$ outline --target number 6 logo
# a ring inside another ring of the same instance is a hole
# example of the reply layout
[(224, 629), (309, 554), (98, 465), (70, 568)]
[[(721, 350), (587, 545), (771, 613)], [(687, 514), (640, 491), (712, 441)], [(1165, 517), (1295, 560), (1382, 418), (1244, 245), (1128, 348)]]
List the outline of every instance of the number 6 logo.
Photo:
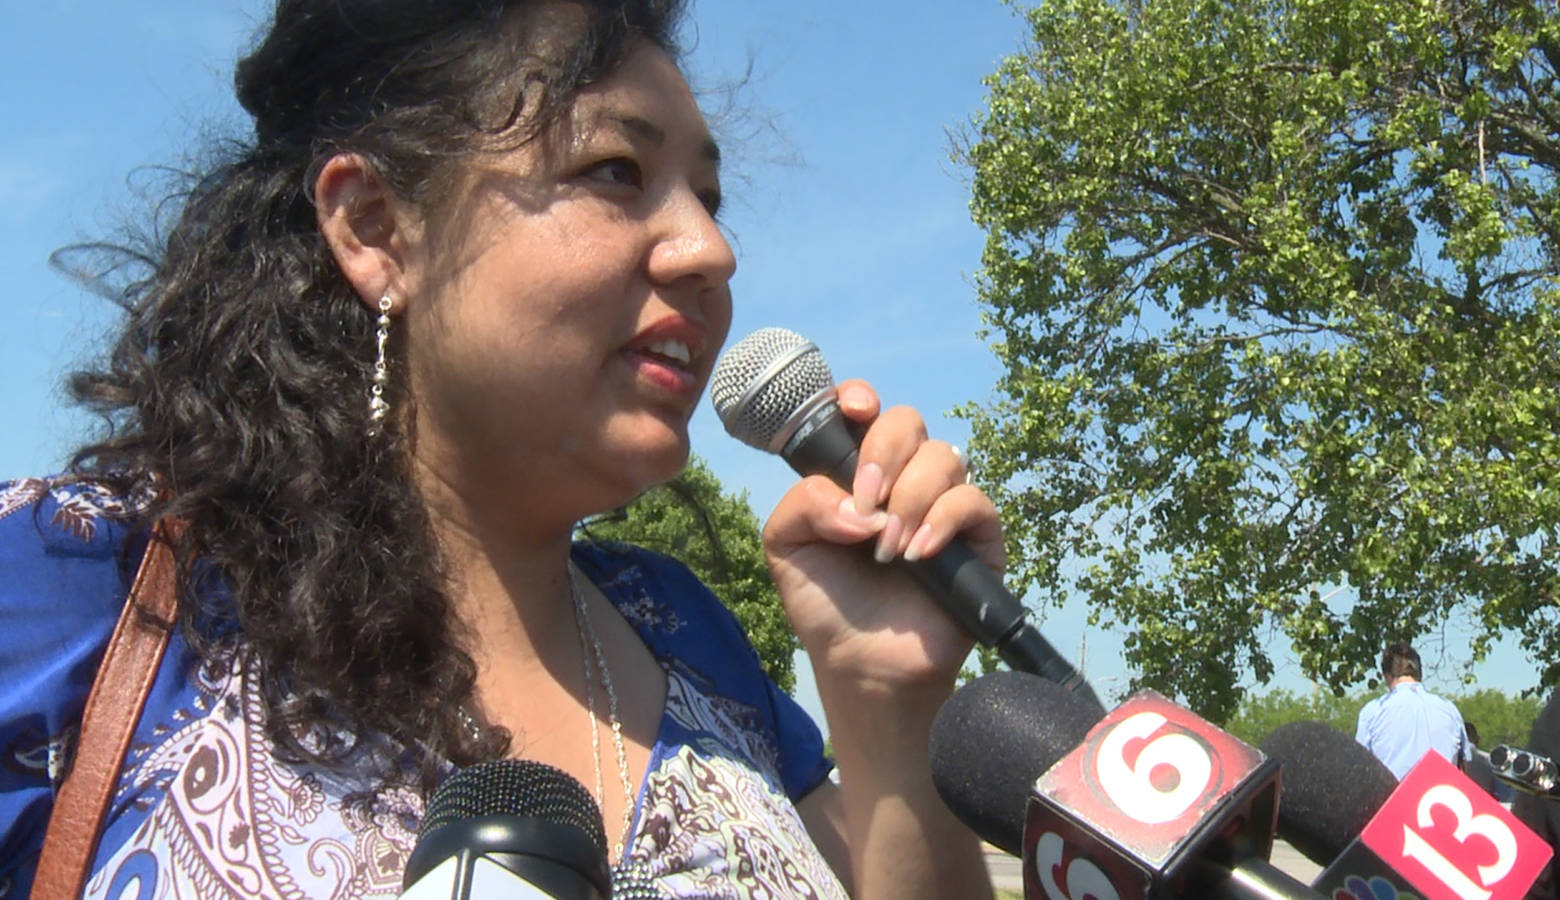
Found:
[[(1167, 733), (1149, 742), (1138, 755), (1135, 765), (1129, 765), (1124, 756), (1128, 741), (1150, 737), (1168, 720), (1157, 712), (1145, 711), (1128, 717), (1115, 726), (1100, 743), (1095, 769), (1101, 786), (1111, 801), (1125, 814), (1136, 821), (1153, 825), (1172, 821), (1186, 812), (1204, 793), (1213, 776), (1213, 762), (1203, 745), (1187, 734), (1176, 732)], [(1175, 785), (1165, 790), (1155, 785), (1150, 776), (1157, 766), (1168, 766), (1176, 773)]]
[(1034, 867), (1048, 900), (1083, 900), (1086, 896), (1099, 900), (1119, 900), (1119, 894), (1108, 878), (1094, 863), (1081, 857), (1072, 859), (1065, 872), (1065, 889), (1056, 882), (1055, 873), (1064, 860), (1064, 840), (1054, 832), (1047, 832), (1037, 841), (1034, 851)]

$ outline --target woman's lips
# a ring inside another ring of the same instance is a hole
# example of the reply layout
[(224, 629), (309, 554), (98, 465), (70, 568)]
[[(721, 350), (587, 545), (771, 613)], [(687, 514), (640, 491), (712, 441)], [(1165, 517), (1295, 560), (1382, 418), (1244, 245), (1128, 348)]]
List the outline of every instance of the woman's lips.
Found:
[(697, 375), (679, 361), (652, 353), (645, 349), (626, 350), (626, 356), (641, 378), (658, 387), (682, 397), (696, 395), (699, 386)]

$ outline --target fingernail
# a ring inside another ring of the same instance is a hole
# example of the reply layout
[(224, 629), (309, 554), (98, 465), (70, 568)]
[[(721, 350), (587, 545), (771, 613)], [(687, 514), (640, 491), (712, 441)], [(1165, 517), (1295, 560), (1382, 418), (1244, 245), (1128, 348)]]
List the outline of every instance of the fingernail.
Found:
[(931, 525), (923, 523), (916, 531), (903, 553), (903, 558), (910, 562), (918, 561), (925, 553), (932, 536)]
[(890, 562), (897, 554), (899, 550), (900, 540), (904, 530), (904, 523), (898, 516), (890, 514), (879, 536), (874, 552), (874, 558), (880, 563)]
[(865, 516), (857, 510), (856, 505), (852, 497), (844, 497), (840, 503), (839, 510), (841, 517), (849, 523), (865, 530), (869, 533), (876, 533), (882, 530), (885, 526), (889, 517), (886, 512), (878, 511)]
[(871, 398), (866, 392), (858, 390), (848, 390), (840, 393), (837, 397), (837, 401), (843, 409), (858, 411), (869, 409), (871, 405)]
[(869, 463), (858, 467), (853, 484), (853, 494), (857, 511), (864, 516), (872, 514), (879, 504), (879, 495), (882, 489), (885, 474), (877, 463)]

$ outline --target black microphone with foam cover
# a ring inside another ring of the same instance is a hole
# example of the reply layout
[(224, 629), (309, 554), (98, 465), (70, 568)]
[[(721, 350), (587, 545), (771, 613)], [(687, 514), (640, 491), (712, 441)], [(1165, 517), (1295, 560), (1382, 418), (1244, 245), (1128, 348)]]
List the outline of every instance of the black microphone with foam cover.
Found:
[(1312, 885), (1326, 895), (1352, 897), (1421, 897), (1427, 900), (1509, 900), (1521, 897), (1550, 856), (1542, 842), (1481, 788), (1438, 753), (1428, 750), (1400, 781), (1349, 735), (1321, 723), (1303, 721), (1278, 728), (1261, 746), (1282, 764), (1285, 773), (1278, 832), (1313, 860), (1326, 863)]
[(587, 789), (568, 773), (534, 761), (505, 759), (478, 764), (454, 773), (432, 795), (403, 876), (402, 900), (466, 900), (495, 897), (565, 900), (605, 900), (613, 895), (602, 815)]
[[(762, 328), (730, 347), (715, 365), (710, 388), (713, 407), (729, 433), (750, 446), (782, 456), (800, 475), (825, 475), (848, 491), (853, 485), (862, 433), (839, 409), (832, 373), (818, 348), (797, 333), (781, 328)], [(1103, 707), (1086, 681), (1029, 622), (1025, 607), (961, 540), (955, 539), (936, 555), (913, 562), (898, 559), (894, 564), (907, 570), (955, 621), (984, 646), (993, 648), (1011, 668), (1047, 677), (1082, 696), (1103, 712)]]
[(1036, 778), (1079, 745), (1100, 716), (1100, 710), (1060, 686), (1023, 672), (993, 672), (975, 679), (954, 692), (939, 711), (932, 726), (929, 747), (934, 785), (951, 811), (984, 840), (1015, 856), (1021, 855), (1027, 800)]
[(1261, 754), (1151, 691), (1139, 693), (1103, 718), (1087, 703), (1047, 681), (1025, 673), (1002, 672), (985, 675), (958, 689), (939, 713), (932, 728), (931, 758), (934, 783), (952, 812), (984, 839), (1024, 859), (1025, 897), (1113, 897), (1125, 900), (1197, 896), (1243, 900), (1318, 897), (1314, 891), (1268, 863), (1275, 812), (1277, 767)]
[(1399, 786), (1398, 778), (1365, 747), (1350, 736), (1322, 722), (1298, 721), (1275, 728), (1261, 744), (1263, 750), (1280, 763), (1283, 772), (1277, 833), (1308, 858), (1323, 868), (1312, 884), (1328, 894), (1339, 888), (1343, 896), (1365, 895), (1418, 896), (1405, 876), (1362, 840), (1362, 834)]
[[(1513, 814), (1552, 846), (1560, 851), (1560, 798), (1523, 792), (1516, 795), (1511, 806)], [(1555, 758), (1560, 758), (1560, 690), (1556, 690), (1549, 698), (1533, 723), (1526, 745), (1529, 750)], [(1552, 863), (1544, 868), (1529, 896), (1546, 900), (1560, 900), (1560, 864)]]
[(1275, 728), (1260, 744), (1262, 750), (1280, 763), (1282, 774), (1277, 834), (1314, 862), (1324, 867), (1341, 854), (1361, 832), (1398, 786), (1398, 778), (1365, 747), (1350, 736), (1324, 723), (1298, 720)]

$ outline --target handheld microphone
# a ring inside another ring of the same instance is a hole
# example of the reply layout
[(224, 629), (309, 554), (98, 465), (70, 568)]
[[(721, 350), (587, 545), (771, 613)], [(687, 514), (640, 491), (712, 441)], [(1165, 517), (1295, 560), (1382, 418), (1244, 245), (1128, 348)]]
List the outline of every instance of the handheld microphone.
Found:
[(930, 733), (929, 752), (934, 785), (951, 811), (985, 841), (1015, 856), (1022, 856), (1027, 799), (1037, 777), (1081, 743), (1102, 715), (1093, 705), (1053, 683), (1028, 673), (995, 671), (979, 677), (956, 690), (939, 710)]
[[(862, 433), (840, 412), (832, 373), (818, 348), (797, 333), (782, 328), (762, 328), (730, 347), (715, 365), (710, 388), (714, 408), (729, 434), (757, 449), (781, 455), (800, 475), (827, 475), (845, 490), (852, 489)], [(956, 539), (936, 555), (914, 562), (896, 560), (894, 564), (908, 571), (954, 620), (983, 645), (994, 649), (1012, 669), (1040, 675), (1068, 688), (1103, 710), (1092, 689), (1083, 678), (1026, 619), (1025, 607), (961, 540)]]
[(1312, 886), (1335, 900), (1379, 900), (1383, 897), (1419, 898), (1408, 880), (1389, 863), (1363, 844), (1359, 836), (1398, 787), (1398, 780), (1386, 766), (1353, 737), (1319, 721), (1299, 721), (1279, 726), (1261, 742), (1261, 749), (1280, 763), (1283, 774), (1276, 833), (1322, 869)]
[(931, 747), (934, 783), (955, 815), (992, 843), (1023, 857), (1026, 897), (1061, 900), (1091, 896), (1100, 900), (1183, 897), (1274, 898), (1318, 897), (1312, 890), (1268, 863), (1276, 811), (1278, 766), (1255, 750), (1152, 691), (1141, 691), (1102, 719), (1086, 703), (1049, 682), (1022, 672), (984, 675), (955, 691), (933, 722)]
[(1298, 721), (1279, 726), (1260, 742), (1260, 750), (1280, 763), (1282, 773), (1277, 834), (1310, 860), (1325, 867), (1347, 849), (1398, 787), (1397, 778), (1377, 757), (1352, 737), (1324, 723), (1313, 721)]
[(401, 900), (479, 900), (496, 897), (566, 900), (606, 900), (613, 895), (601, 812), (585, 787), (565, 772), (534, 761), (505, 759), (478, 764), (455, 773), (433, 793), (404, 873)]
[(1553, 760), (1544, 755), (1503, 744), (1495, 746), (1489, 753), (1489, 760), (1492, 773), (1502, 781), (1526, 792), (1547, 796), (1560, 795), (1560, 769)]
[[(1429, 753), (1378, 801), (1392, 774), (1351, 737), (1320, 723), (1293, 723), (1274, 730), (1262, 748), (1303, 777), (1285, 778), (1278, 832), (1311, 858), (1337, 853), (1312, 886), (1339, 900), (1408, 896), (1434, 900), (1510, 900), (1522, 897), (1550, 856), (1549, 848), (1491, 797), (1437, 753)], [(1363, 826), (1355, 825), (1362, 812), (1375, 806)]]

